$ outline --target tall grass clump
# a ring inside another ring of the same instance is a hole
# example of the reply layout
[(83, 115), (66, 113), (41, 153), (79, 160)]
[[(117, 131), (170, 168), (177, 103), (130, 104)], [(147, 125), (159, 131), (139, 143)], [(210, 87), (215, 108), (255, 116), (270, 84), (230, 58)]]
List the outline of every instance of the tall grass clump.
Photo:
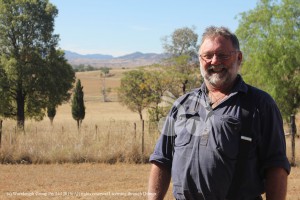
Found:
[(22, 163), (26, 164), (55, 163), (82, 163), (86, 162), (107, 163), (125, 162), (128, 163), (138, 163), (147, 162), (156, 142), (158, 135), (156, 130), (149, 130), (149, 125), (145, 122), (144, 147), (144, 151), (142, 154), (142, 135), (141, 122), (115, 121), (114, 120), (87, 124), (83, 123), (79, 132), (75, 123), (55, 123), (52, 127), (48, 121), (36, 122), (31, 122), (26, 124), (26, 129), (22, 132), (18, 132), (14, 126), (14, 122), (8, 121), (4, 121), (3, 126), (2, 142), (0, 150), (0, 163)]

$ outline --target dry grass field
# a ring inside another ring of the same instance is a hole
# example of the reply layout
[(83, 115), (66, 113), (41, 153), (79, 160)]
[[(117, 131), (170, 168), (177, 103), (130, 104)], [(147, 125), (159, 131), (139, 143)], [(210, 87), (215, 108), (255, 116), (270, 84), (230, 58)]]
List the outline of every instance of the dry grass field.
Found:
[[(72, 119), (70, 103), (66, 103), (59, 107), (52, 127), (48, 118), (40, 122), (27, 120), (25, 124), (26, 128), (24, 133), (17, 133), (15, 127), (16, 121), (4, 120), (2, 142), (0, 150), (0, 173), (0, 200), (5, 199), (19, 200), (28, 199), (32, 200), (40, 199), (146, 199), (148, 179), (150, 164), (144, 163), (152, 151), (159, 133), (149, 132), (149, 126), (146, 122), (144, 140), (144, 150), (142, 154), (142, 146), (141, 125), (138, 114), (132, 112), (117, 102), (116, 88), (119, 86), (122, 73), (130, 69), (114, 69), (110, 71), (112, 76), (106, 78), (106, 86), (113, 89), (108, 97), (112, 102), (101, 102), (100, 92), (102, 83), (99, 71), (77, 73), (77, 77), (81, 80), (85, 96), (86, 114), (80, 133), (76, 127), (76, 122)], [(300, 168), (294, 166), (289, 177), (288, 194), (287, 199), (296, 200), (300, 199)], [(296, 142), (296, 164), (300, 166), (300, 138)], [(291, 156), (290, 137), (287, 137), (287, 153)], [(170, 186), (166, 199), (173, 199)], [(297, 116), (298, 128), (299, 130), (299, 116)], [(144, 117), (147, 118), (147, 112)]]
[[(99, 71), (77, 73), (77, 77), (82, 81), (83, 89), (85, 96), (86, 113), (80, 132), (77, 130), (76, 121), (72, 118), (70, 102), (59, 106), (52, 127), (47, 116), (43, 121), (37, 122), (29, 120), (25, 122), (25, 133), (17, 133), (16, 128), (16, 122), (11, 120), (4, 120), (3, 125), (3, 130), (2, 143), (0, 151), (0, 162), (3, 163), (60, 163), (72, 162), (76, 163), (81, 162), (105, 162), (112, 163), (120, 161), (140, 162), (147, 159), (152, 150), (158, 135), (157, 131), (149, 131), (150, 124), (146, 121), (145, 125), (144, 137), (142, 136), (142, 124), (137, 113), (132, 112), (118, 102), (114, 101), (108, 102), (102, 102), (100, 92), (102, 83)], [(111, 71), (112, 75), (106, 78), (106, 86), (112, 88), (112, 91), (107, 98), (117, 100), (117, 88), (120, 83), (120, 78), (123, 72), (129, 69), (115, 69)], [(145, 110), (144, 114), (146, 119), (147, 114)], [(142, 147), (142, 139), (144, 139), (144, 144)]]

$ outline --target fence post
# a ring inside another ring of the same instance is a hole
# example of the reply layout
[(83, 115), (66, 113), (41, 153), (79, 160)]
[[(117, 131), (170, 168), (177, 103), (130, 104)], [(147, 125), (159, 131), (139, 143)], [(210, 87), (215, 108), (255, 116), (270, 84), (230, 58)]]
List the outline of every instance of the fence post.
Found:
[(96, 133), (95, 138), (97, 142), (98, 140), (98, 127), (96, 123), (95, 128)]
[(1, 149), (2, 139), (2, 122), (3, 122), (0, 118), (0, 147)]
[(135, 121), (134, 123), (134, 140), (136, 140), (136, 133), (137, 129), (136, 131), (137, 127)]
[(110, 131), (109, 129), (107, 136), (107, 142), (108, 150), (110, 150), (110, 143), (109, 145), (110, 141)]
[(144, 157), (144, 120), (142, 120), (142, 157)]
[(291, 115), (290, 118), (290, 130), (292, 138), (291, 141), (292, 155), (291, 166), (296, 166), (295, 157), (295, 143), (296, 131), (295, 116), (296, 115)]
[[(12, 133), (14, 132), (10, 131), (10, 138), (9, 136), (10, 146), (11, 146), (13, 142), (12, 139), (13, 141), (12, 137)], [(16, 126), (14, 129), (15, 133), (14, 136), (16, 136)]]

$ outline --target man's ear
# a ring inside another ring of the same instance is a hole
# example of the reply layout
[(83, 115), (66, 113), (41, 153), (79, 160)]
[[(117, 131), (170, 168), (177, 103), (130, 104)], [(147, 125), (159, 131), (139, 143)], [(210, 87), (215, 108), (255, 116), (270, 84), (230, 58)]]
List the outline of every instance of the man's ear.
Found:
[(239, 52), (238, 55), (238, 63), (241, 64), (243, 57), (242, 52)]

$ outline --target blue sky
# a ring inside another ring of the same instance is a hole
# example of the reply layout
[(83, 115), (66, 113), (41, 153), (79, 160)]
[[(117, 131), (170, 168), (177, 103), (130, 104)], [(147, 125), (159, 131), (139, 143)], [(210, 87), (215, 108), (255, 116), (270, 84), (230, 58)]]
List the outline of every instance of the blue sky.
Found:
[(238, 19), (234, 18), (240, 13), (255, 8), (257, 0), (210, 0), (206, 1), (202, 0), (48, 0), (57, 7), (59, 11), (58, 15), (55, 19), (55, 33), (60, 35), (59, 47), (63, 49), (83, 54), (92, 54), (96, 53), (116, 56), (120, 56), (138, 51), (145, 53), (163, 53), (161, 38), (165, 36), (170, 35), (179, 28), (196, 26), (195, 32), (199, 35), (199, 41), (203, 30), (209, 25), (226, 26), (234, 32), (238, 26)]

